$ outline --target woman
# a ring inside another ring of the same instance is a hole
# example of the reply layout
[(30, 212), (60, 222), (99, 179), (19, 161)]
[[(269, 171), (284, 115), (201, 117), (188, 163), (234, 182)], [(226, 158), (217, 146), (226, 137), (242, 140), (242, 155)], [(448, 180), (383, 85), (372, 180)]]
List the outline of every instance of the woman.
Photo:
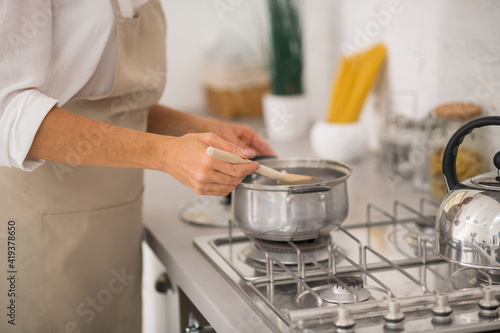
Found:
[(246, 176), (259, 168), (257, 163), (234, 165), (208, 157), (204, 152), (209, 145), (249, 158), (257, 154), (274, 154), (271, 148), (250, 128), (185, 114), (157, 104), (164, 87), (165, 71), (165, 23), (159, 0), (76, 0), (28, 1), (6, 0), (0, 6), (0, 34), (3, 45), (0, 49), (0, 178), (2, 195), (0, 201), (0, 267), (4, 277), (0, 279), (1, 332), (139, 332), (141, 328), (141, 252), (141, 222), (142, 168), (166, 171), (199, 194), (226, 195)]

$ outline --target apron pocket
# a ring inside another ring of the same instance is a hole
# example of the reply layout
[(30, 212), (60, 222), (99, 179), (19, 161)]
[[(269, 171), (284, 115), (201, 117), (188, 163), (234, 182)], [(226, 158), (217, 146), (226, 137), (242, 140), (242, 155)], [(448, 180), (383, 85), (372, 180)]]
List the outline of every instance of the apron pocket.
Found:
[(86, 332), (140, 332), (141, 322), (141, 265), (142, 195), (131, 203), (102, 209), (82, 212), (42, 215), (44, 283), (46, 318), (46, 331), (51, 332), (79, 331)]

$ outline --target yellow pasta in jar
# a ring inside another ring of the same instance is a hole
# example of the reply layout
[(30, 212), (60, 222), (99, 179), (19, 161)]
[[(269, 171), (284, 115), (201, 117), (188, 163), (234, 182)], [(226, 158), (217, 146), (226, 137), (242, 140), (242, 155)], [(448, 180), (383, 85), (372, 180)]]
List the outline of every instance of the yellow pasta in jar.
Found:
[[(457, 155), (456, 164), (457, 176), (460, 182), (480, 174), (484, 173), (484, 166), (483, 155), (480, 151), (471, 149), (467, 147), (460, 147)], [(438, 199), (443, 199), (447, 193), (442, 174), (442, 163), (444, 148), (440, 148), (431, 154), (432, 194)]]

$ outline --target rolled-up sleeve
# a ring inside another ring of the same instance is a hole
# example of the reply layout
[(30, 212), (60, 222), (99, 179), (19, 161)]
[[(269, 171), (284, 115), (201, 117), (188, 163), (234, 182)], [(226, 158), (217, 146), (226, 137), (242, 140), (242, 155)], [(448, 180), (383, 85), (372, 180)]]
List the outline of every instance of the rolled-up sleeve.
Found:
[(48, 77), (51, 55), (52, 15), (51, 1), (2, 0), (0, 4), (0, 125), (0, 166), (16, 167), (30, 172), (45, 161), (31, 158), (28, 154), (38, 129), (48, 112), (56, 105), (58, 101), (42, 93), (51, 77)]

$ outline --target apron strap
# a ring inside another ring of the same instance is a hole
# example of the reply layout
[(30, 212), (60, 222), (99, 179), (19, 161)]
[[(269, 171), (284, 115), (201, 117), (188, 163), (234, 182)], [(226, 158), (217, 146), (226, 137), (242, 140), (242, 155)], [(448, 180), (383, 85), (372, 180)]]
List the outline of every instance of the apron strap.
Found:
[(121, 17), (122, 16), (121, 11), (120, 5), (118, 0), (111, 0), (112, 5), (114, 9), (115, 13), (117, 17)]

